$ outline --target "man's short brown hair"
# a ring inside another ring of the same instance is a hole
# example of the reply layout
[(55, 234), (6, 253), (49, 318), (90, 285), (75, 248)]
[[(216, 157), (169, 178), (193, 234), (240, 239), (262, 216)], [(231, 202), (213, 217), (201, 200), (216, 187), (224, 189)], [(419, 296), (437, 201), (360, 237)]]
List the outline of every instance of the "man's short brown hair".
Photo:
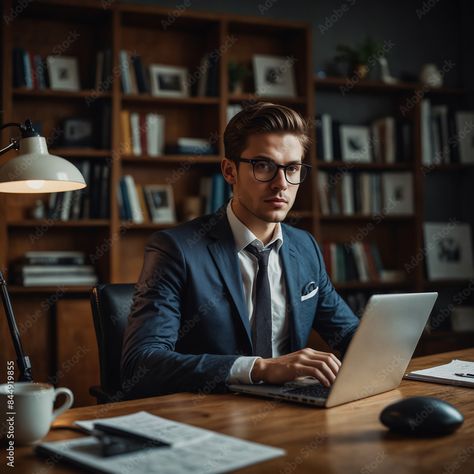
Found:
[(306, 122), (299, 113), (285, 106), (275, 104), (267, 102), (259, 102), (245, 108), (233, 117), (228, 124), (224, 133), (224, 140), (225, 156), (230, 160), (240, 157), (247, 146), (248, 137), (255, 134), (276, 133), (287, 133), (294, 134), (299, 140), (305, 152), (308, 148), (310, 141), (308, 134), (308, 127)]

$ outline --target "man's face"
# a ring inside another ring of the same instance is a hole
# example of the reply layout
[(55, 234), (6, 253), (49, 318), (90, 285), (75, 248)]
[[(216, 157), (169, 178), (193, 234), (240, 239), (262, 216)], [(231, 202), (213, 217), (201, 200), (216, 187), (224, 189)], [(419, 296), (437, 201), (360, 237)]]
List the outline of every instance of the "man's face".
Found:
[[(277, 174), (271, 181), (265, 182), (258, 181), (254, 176), (252, 164), (241, 161), (238, 168), (233, 176), (234, 210), (237, 214), (251, 221), (261, 221), (272, 223), (283, 221), (294, 203), (299, 186), (287, 182), (283, 168), (279, 169)], [(271, 160), (278, 165), (285, 165), (297, 163), (301, 163), (303, 155), (303, 148), (297, 136), (287, 133), (270, 133), (253, 135), (248, 138), (247, 148), (241, 153), (241, 158), (252, 159), (262, 158)], [(223, 172), (228, 182), (230, 182), (225, 170), (230, 168), (223, 166)]]

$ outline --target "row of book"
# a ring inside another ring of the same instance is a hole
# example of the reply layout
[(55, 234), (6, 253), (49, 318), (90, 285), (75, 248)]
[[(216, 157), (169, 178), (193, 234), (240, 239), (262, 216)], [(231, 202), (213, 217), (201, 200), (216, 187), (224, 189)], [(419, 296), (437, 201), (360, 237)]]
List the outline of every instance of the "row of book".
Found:
[(76, 251), (28, 251), (18, 260), (14, 262), (11, 268), (11, 278), (14, 283), (25, 287), (38, 286), (75, 286), (79, 285), (92, 286), (99, 282), (94, 267), (86, 262), (86, 256), (84, 252)]
[(373, 215), (380, 214), (395, 215), (412, 215), (414, 211), (413, 190), (413, 175), (408, 172), (397, 173), (393, 172), (383, 173), (351, 172), (332, 172), (318, 171), (318, 187), (320, 208), (322, 215), (352, 215), (356, 214)]
[(379, 251), (377, 245), (373, 242), (358, 242), (344, 244), (336, 243), (325, 243), (322, 245), (323, 255), (327, 271), (333, 283), (353, 282), (376, 282), (383, 281), (384, 277), (384, 269)]
[[(193, 95), (200, 96), (216, 97), (218, 93), (219, 66), (218, 55), (211, 53), (207, 53), (203, 55), (195, 71), (188, 71), (188, 69), (176, 67), (175, 72), (171, 66), (157, 65), (145, 65), (139, 55), (131, 53), (125, 50), (121, 50), (119, 54), (119, 60), (121, 75), (121, 86), (124, 94), (145, 94), (160, 95), (153, 87), (154, 80), (158, 85), (158, 89), (162, 85), (166, 89), (185, 92), (187, 95), (190, 88)], [(185, 76), (184, 79), (184, 84), (178, 85), (177, 80), (184, 69)], [(160, 66), (164, 67), (162, 73), (158, 72)], [(159, 74), (155, 79), (152, 74)]]
[(86, 219), (105, 219), (109, 218), (110, 174), (110, 167), (105, 163), (96, 162), (89, 160), (84, 160), (76, 163), (76, 165), (83, 176), (87, 185), (84, 189), (50, 194), (47, 214), (49, 219), (64, 221)]
[(217, 154), (217, 146), (206, 139), (191, 137), (181, 137), (173, 144), (165, 144), (165, 116), (155, 113), (140, 113), (123, 110), (120, 116), (120, 122), (122, 142), (121, 151), (127, 155), (157, 157), (167, 154), (208, 155), (212, 155)]
[(46, 59), (37, 54), (35, 54), (22, 48), (13, 48), (12, 55), (13, 79), (13, 87), (20, 87), (29, 89), (42, 90), (49, 88), (49, 77)]
[(340, 160), (351, 162), (364, 162), (389, 163), (409, 162), (413, 156), (413, 143), (412, 128), (409, 122), (396, 119), (390, 116), (382, 117), (375, 120), (368, 126), (357, 126), (341, 124), (339, 120), (334, 120), (330, 114), (324, 114), (316, 116), (316, 136), (317, 156), (319, 160), (329, 162)]
[(423, 99), (421, 103), (421, 129), (422, 151), (422, 164), (428, 165), (447, 163), (474, 163), (474, 149), (472, 145), (472, 129), (474, 125), (474, 112), (464, 111), (459, 111), (455, 112), (449, 109), (447, 105), (443, 104), (433, 105), (429, 99)]
[(124, 154), (139, 156), (144, 155), (152, 157), (157, 157), (163, 155), (164, 151), (165, 135), (165, 120), (164, 116), (156, 113), (142, 113), (130, 112), (127, 110), (120, 111), (120, 122), (122, 142), (122, 150)]

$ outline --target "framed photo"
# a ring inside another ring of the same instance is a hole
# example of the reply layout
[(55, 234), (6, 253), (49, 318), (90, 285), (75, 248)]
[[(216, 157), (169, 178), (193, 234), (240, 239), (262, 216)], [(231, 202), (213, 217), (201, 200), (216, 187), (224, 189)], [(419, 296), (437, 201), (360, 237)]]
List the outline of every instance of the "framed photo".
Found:
[(151, 91), (153, 96), (172, 97), (189, 97), (188, 76), (188, 71), (186, 68), (162, 65), (150, 65), (150, 75)]
[(153, 223), (172, 224), (176, 222), (175, 208), (174, 201), (173, 190), (171, 185), (146, 185), (143, 189), (152, 220)]
[(62, 145), (68, 147), (94, 147), (94, 131), (93, 122), (91, 119), (81, 118), (68, 118), (63, 121), (63, 130)]
[(383, 205), (384, 213), (387, 214), (414, 214), (413, 189), (413, 178), (412, 174), (407, 172), (408, 173), (386, 173), (382, 174)]
[(267, 96), (278, 97), (296, 97), (296, 90), (293, 63), (295, 62), (289, 57), (284, 57), (264, 55), (253, 55), (253, 61), (255, 88), (256, 94), (263, 97)]
[(471, 230), (469, 224), (437, 223), (425, 223), (424, 228), (425, 250), (427, 258), (427, 275), (429, 280), (450, 279), (466, 279), (474, 277), (474, 268), (472, 256), (472, 249)]
[(370, 134), (369, 127), (363, 126), (341, 125), (340, 130), (341, 152), (343, 161), (352, 162), (359, 162), (366, 163), (371, 162), (371, 157)]
[(457, 112), (456, 115), (457, 138), (459, 143), (459, 157), (461, 163), (474, 163), (474, 144), (473, 133), (472, 133), (474, 125), (474, 112)]
[(56, 56), (47, 56), (47, 64), (50, 86), (51, 89), (56, 90), (79, 91), (80, 87), (78, 67), (78, 61), (76, 57)]

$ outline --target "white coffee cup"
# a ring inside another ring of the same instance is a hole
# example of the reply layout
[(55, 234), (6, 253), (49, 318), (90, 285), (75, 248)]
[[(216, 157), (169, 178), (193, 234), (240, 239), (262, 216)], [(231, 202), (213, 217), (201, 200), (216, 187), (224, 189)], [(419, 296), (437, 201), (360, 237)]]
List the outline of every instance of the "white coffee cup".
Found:
[[(73, 393), (68, 389), (63, 387), (55, 389), (52, 385), (43, 383), (25, 382), (0, 385), (0, 438), (8, 443), (12, 441), (16, 444), (30, 444), (39, 441), (47, 434), (54, 419), (72, 406), (74, 400)], [(54, 402), (59, 394), (64, 394), (66, 398), (65, 402), (54, 411)]]

